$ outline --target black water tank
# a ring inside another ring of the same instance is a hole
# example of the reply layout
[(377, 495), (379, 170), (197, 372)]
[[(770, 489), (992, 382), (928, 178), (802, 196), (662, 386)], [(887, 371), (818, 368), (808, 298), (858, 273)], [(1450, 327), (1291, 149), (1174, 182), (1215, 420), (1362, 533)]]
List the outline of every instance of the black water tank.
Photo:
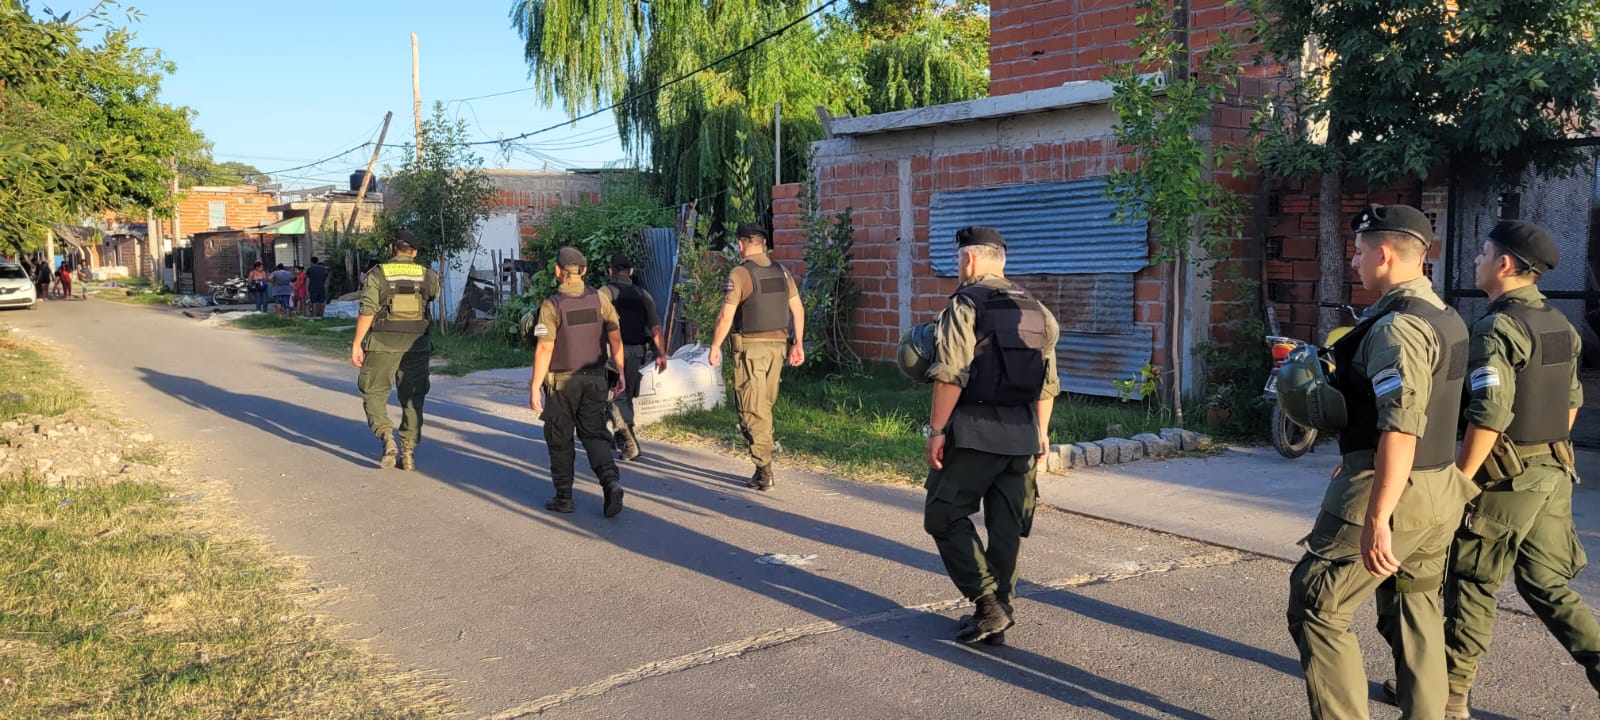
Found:
[(368, 175), (365, 170), (358, 170), (351, 173), (350, 178), (350, 191), (355, 192), (359, 191), (364, 178)]

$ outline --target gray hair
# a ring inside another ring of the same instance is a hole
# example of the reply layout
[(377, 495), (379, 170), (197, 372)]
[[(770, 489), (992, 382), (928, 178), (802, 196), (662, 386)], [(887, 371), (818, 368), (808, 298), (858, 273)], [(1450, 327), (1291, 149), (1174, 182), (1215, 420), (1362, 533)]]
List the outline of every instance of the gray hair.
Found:
[(962, 252), (970, 253), (972, 261), (983, 261), (991, 263), (1004, 263), (1006, 259), (1005, 251), (997, 247), (990, 245), (969, 245), (959, 249)]

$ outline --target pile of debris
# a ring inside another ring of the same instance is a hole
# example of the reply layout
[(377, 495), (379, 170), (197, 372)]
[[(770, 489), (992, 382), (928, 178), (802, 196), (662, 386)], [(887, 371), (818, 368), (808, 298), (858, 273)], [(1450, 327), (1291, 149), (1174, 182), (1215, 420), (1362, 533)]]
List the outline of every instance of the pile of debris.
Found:
[(0, 480), (16, 480), (28, 474), (52, 487), (77, 488), (102, 482), (155, 481), (174, 477), (179, 471), (150, 434), (120, 428), (104, 420), (82, 413), (69, 413), (54, 417), (31, 415), (0, 423)]

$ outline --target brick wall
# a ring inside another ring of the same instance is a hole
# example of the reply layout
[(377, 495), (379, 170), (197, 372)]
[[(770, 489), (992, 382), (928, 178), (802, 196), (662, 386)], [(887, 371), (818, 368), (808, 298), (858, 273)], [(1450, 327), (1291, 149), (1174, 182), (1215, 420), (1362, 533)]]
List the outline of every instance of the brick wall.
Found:
[[(205, 295), (208, 291), (207, 281), (220, 282), (240, 275), (240, 244), (255, 245), (254, 251), (259, 258), (262, 251), (260, 241), (240, 232), (199, 233), (192, 242), (195, 269), (194, 273), (195, 293)], [(272, 236), (267, 236), (266, 244), (270, 247)]]
[[(999, 146), (942, 155), (930, 151), (911, 156), (912, 274), (903, 278), (896, 272), (901, 234), (900, 215), (899, 159), (865, 156), (819, 159), (816, 171), (821, 210), (830, 214), (851, 207), (855, 241), (853, 272), (862, 293), (855, 321), (856, 347), (869, 359), (890, 360), (901, 332), (899, 294), (902, 284), (910, 284), (912, 322), (928, 321), (944, 307), (957, 285), (957, 278), (935, 276), (931, 263), (928, 228), (931, 194), (1009, 184), (1055, 182), (1101, 176), (1125, 164), (1128, 156), (1107, 136), (1092, 139), (1036, 143), (1012, 147)], [(1035, 275), (1013, 277), (1055, 312), (1063, 330), (1079, 329), (1082, 314), (1074, 310), (1088, 302), (1087, 276)], [(792, 269), (803, 274), (804, 238), (796, 183), (774, 187), (774, 255)], [(1166, 318), (1164, 295), (1166, 284), (1159, 270), (1149, 267), (1135, 276), (1135, 327), (1158, 338)], [(1167, 356), (1157, 341), (1153, 363), (1163, 365)]]
[[(182, 193), (177, 204), (179, 228), (183, 237), (216, 229), (211, 224), (210, 203), (216, 201), (225, 202), (225, 225), (233, 230), (254, 227), (278, 220), (278, 215), (267, 209), (275, 203), (272, 195), (257, 192), (253, 186), (219, 187), (202, 186), (188, 189)], [(162, 220), (164, 237), (172, 237), (172, 220)]]
[[(1315, 334), (1319, 310), (1316, 285), (1321, 273), (1317, 252), (1318, 248), (1320, 204), (1320, 184), (1313, 180), (1302, 183), (1281, 183), (1269, 197), (1264, 254), (1265, 296), (1273, 306), (1283, 335), (1308, 340)], [(1434, 221), (1436, 241), (1430, 249), (1425, 269), (1433, 279), (1445, 270), (1441, 259), (1444, 244), (1447, 191), (1442, 183), (1410, 183), (1389, 187), (1370, 187), (1347, 181), (1341, 203), (1340, 233), (1343, 240), (1344, 276), (1341, 300), (1362, 307), (1374, 303), (1378, 297), (1360, 286), (1359, 278), (1348, 263), (1354, 252), (1354, 236), (1348, 220), (1369, 203), (1389, 204), (1402, 203), (1418, 207)]]

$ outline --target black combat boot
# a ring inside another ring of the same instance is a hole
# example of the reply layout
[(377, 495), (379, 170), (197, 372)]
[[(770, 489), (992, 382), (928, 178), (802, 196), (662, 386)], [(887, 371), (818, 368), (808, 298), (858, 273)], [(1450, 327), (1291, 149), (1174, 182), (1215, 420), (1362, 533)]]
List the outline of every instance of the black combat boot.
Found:
[[(1006, 646), (1006, 632), (1002, 631), (989, 636), (981, 641), (988, 646)], [(967, 615), (960, 618), (961, 627), (959, 632), (969, 631), (968, 630), (973, 621), (973, 615)], [(999, 600), (1000, 603), (1004, 609), (1007, 617), (1012, 618), (1014, 623), (1014, 613), (1012, 605), (1007, 600)]]
[(573, 513), (575, 508), (572, 496), (571, 489), (565, 490), (558, 490), (553, 498), (547, 502), (545, 506), (547, 510), (560, 513)]
[(958, 641), (965, 643), (976, 643), (1003, 632), (1014, 623), (1005, 606), (991, 593), (986, 593), (975, 600), (976, 608), (970, 623), (961, 628), (956, 637)]
[(764, 491), (770, 491), (775, 485), (775, 479), (771, 465), (757, 467), (754, 472), (752, 478), (746, 485), (749, 488)]
[(381, 437), (382, 449), (382, 453), (379, 460), (379, 466), (386, 469), (395, 467), (397, 461), (398, 449), (394, 437), (387, 433)]
[(622, 512), (624, 491), (619, 481), (612, 481), (602, 485), (604, 500), (603, 513), (605, 518), (611, 518)]
[(631, 427), (619, 429), (616, 433), (622, 460), (629, 461), (635, 460), (641, 454), (636, 435)]

